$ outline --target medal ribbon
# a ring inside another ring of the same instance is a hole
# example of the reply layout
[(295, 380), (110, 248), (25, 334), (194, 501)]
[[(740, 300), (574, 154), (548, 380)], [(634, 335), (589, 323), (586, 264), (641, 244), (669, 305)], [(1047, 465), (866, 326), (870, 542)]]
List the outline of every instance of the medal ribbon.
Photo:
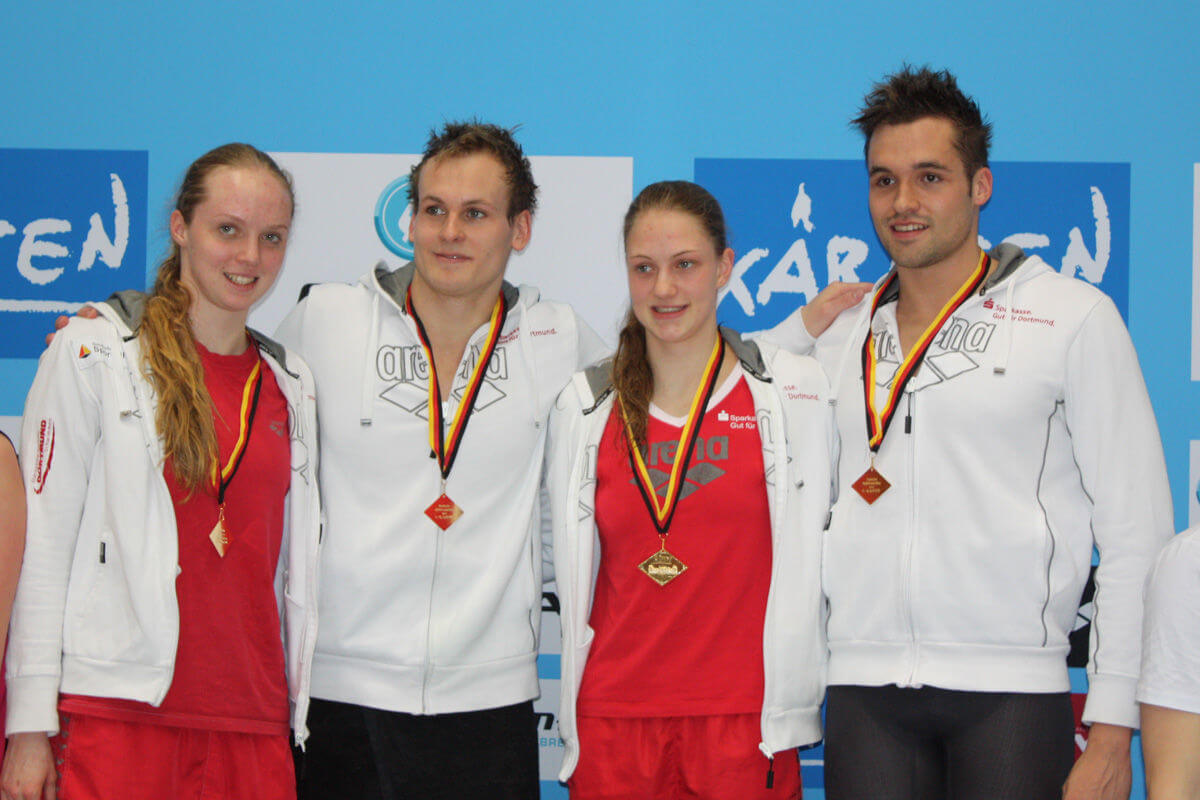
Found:
[(881, 409), (877, 409), (876, 384), (877, 359), (873, 343), (872, 322), (882, 298), (897, 279), (897, 273), (893, 272), (877, 290), (871, 304), (868, 328), (862, 351), (868, 439), (868, 445), (872, 454), (877, 452), (894, 417), (905, 387), (941, 328), (952, 315), (983, 282), (989, 272), (990, 260), (986, 253), (981, 253), (977, 267), (942, 308), (907, 354), (893, 378), (891, 392), (886, 405)]
[(651, 476), (631, 431), (622, 400), (621, 410), (629, 445), (630, 461), (640, 493), (661, 537), (665, 537), (676, 509), (678, 500), (682, 490), (687, 467), (693, 453), (702, 418), (714, 390), (726, 346), (719, 334), (694, 396), (690, 410), (680, 436), (680, 443), (684, 445), (682, 453), (678, 452), (671, 470), (665, 498), (660, 505)]
[(469, 378), (461, 401), (447, 433), (444, 423), (441, 392), (431, 346), (425, 329), (412, 303), (411, 285), (405, 297), (405, 309), (416, 322), (419, 338), (425, 353), (430, 372), (428, 397), (429, 439), (431, 456), (437, 459), (443, 481), (448, 477), (463, 437), (489, 364), (500, 337), (500, 333), (507, 310), (507, 304), (502, 291), (494, 306), (489, 323), (489, 329), (477, 362)]
[(252, 426), (259, 402), (262, 383), (262, 361), (260, 356), (247, 378), (243, 389), (241, 408), (239, 414), (239, 431), (237, 439), (226, 463), (218, 472), (218, 463), (215, 459), (212, 466), (212, 483), (218, 494), (218, 504), (223, 511), (225, 493), (232, 481), (240, 465), (250, 438)]

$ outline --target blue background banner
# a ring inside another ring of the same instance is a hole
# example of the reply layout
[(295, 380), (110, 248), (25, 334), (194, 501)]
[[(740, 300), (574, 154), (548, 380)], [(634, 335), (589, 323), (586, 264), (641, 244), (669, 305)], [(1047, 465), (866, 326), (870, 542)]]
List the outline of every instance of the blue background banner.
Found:
[[(721, 202), (737, 258), (734, 276), (718, 310), (723, 323), (743, 331), (756, 331), (774, 326), (832, 280), (877, 280), (891, 265), (877, 239), (866, 207), (867, 174), (862, 160), (773, 159), (697, 159), (695, 163), (695, 180), (710, 189)], [(980, 236), (990, 245), (1010, 240), (1042, 258), (1052, 267), (1092, 282), (1105, 291), (1128, 319), (1130, 170), (1128, 164), (1062, 163), (992, 163), (995, 189), (981, 216)]]
[(146, 279), (147, 153), (143, 151), (0, 149), (0, 358), (36, 358), (43, 348), (42, 336), (52, 328), (54, 316), (73, 309), (86, 300), (105, 297), (116, 289), (143, 285)]

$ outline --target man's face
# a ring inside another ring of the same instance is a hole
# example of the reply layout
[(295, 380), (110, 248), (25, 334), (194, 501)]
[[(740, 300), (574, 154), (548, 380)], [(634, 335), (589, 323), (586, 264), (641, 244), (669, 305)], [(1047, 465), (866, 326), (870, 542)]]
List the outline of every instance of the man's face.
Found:
[(414, 246), (415, 278), (437, 294), (465, 299), (494, 298), (499, 292), (511, 250), (521, 250), (530, 242), (531, 216), (528, 211), (521, 212), (510, 222), (507, 217), (510, 192), (501, 162), (489, 153), (481, 152), (467, 155), (433, 159), (422, 167), (419, 178), (419, 194), (409, 228), (409, 236)]
[(975, 258), (977, 245), (979, 208), (990, 198), (992, 179), (990, 170), (984, 166), (968, 179), (965, 166), (955, 146), (956, 131), (952, 122), (942, 117), (925, 117), (909, 123), (880, 126), (873, 134), (867, 152), (869, 180), (869, 208), (877, 235), (897, 267), (914, 269), (932, 267), (962, 258)]

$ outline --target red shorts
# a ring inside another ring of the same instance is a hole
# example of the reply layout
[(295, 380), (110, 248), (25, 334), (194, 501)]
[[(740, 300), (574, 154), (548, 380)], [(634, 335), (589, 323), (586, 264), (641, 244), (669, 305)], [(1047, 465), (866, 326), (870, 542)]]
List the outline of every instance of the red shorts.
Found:
[[(771, 762), (757, 749), (761, 738), (759, 714), (647, 718), (579, 717), (580, 760), (568, 783), (571, 800), (615, 800), (619, 798), (710, 798), (714, 800), (797, 800), (802, 796), (798, 754), (795, 748), (777, 753)], [(773, 766), (772, 787), (767, 789), (768, 772)]]
[(288, 737), (204, 730), (114, 720), (88, 715), (63, 713), (60, 734), (51, 740), (58, 773), (58, 800), (163, 800), (295, 800), (296, 794), (293, 762)]

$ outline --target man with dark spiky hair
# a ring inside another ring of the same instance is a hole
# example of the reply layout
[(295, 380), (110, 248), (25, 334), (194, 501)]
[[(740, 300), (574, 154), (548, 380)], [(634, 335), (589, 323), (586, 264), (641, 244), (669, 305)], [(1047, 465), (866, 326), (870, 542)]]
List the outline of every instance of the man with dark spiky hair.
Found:
[(541, 600), (540, 480), (547, 416), (557, 394), (572, 374), (606, 352), (600, 340), (567, 306), (539, 300), (537, 289), (504, 281), (510, 255), (529, 243), (537, 191), (528, 160), (508, 129), (473, 122), (448, 124), (431, 135), (423, 157), (411, 174), (413, 262), (394, 270), (381, 262), (355, 285), (328, 284), (312, 288), (282, 324), (277, 336), (302, 352), (315, 375), (322, 456), (320, 480), (327, 518), (321, 556), (319, 627), (311, 678), (310, 740), (297, 761), (299, 796), (305, 800), (463, 797), (536, 799), (539, 793), (537, 742), (532, 700), (538, 693), (537, 657)]
[[(840, 493), (823, 553), (830, 653), (826, 740), (826, 793), (830, 800), (956, 798), (1126, 798), (1130, 788), (1130, 737), (1139, 720), (1134, 695), (1139, 666), (1143, 582), (1154, 556), (1173, 531), (1171, 501), (1158, 431), (1131, 341), (1113, 302), (1092, 286), (1064, 275), (1008, 243), (983, 253), (979, 245), (979, 217), (994, 188), (987, 152), (992, 129), (949, 72), (906, 67), (872, 88), (855, 123), (864, 133), (870, 214), (895, 267), (864, 297), (861, 287), (835, 286), (776, 330), (773, 338), (814, 346), (834, 385), (841, 436)], [(1099, 551), (1084, 720), (1091, 728), (1087, 750), (1073, 767), (1073, 718), (1066, 655), (1094, 548)]]

